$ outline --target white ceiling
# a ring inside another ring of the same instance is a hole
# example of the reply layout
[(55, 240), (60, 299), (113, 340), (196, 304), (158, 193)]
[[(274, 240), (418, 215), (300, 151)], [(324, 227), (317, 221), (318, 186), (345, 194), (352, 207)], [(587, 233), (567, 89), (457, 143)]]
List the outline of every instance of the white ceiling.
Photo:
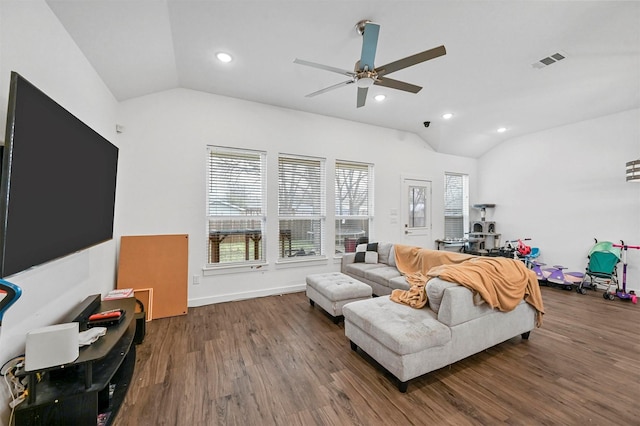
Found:
[[(554, 127), (640, 107), (640, 2), (634, 1), (326, 1), (304, 0), (289, 1), (93, 0), (46, 0), (50, 7), (119, 101), (177, 87), (192, 89), (416, 133), (437, 152), (476, 157), (509, 138)], [(360, 55), (362, 38), (355, 30), (355, 23), (367, 18), (381, 25), (375, 63), (376, 67), (443, 44), (448, 54), (394, 73), (389, 77), (424, 87), (417, 95), (374, 85), (364, 108), (356, 108), (356, 85), (349, 85), (309, 99), (304, 95), (348, 79), (338, 74), (292, 63), (295, 57), (351, 71)], [(541, 69), (533, 68), (532, 64), (559, 51), (568, 58)], [(215, 60), (215, 52), (228, 51), (235, 59), (226, 65)], [(383, 92), (388, 98), (380, 104), (371, 97)], [(446, 122), (440, 116), (449, 111), (456, 115)], [(501, 126), (509, 129), (503, 134), (495, 132)], [(423, 126), (423, 121), (432, 121), (429, 128)]]

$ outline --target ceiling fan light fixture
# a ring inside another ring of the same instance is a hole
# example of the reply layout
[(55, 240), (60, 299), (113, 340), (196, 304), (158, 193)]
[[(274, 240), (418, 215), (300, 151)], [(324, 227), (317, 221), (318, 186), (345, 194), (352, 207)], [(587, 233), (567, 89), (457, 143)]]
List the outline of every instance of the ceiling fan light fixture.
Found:
[(370, 77), (366, 76), (364, 77), (358, 78), (357, 83), (358, 87), (363, 88), (370, 88), (374, 83), (374, 79)]
[(415, 94), (420, 91), (422, 87), (386, 77), (387, 75), (444, 55), (447, 51), (443, 45), (376, 67), (375, 62), (376, 51), (378, 46), (378, 38), (380, 30), (380, 25), (368, 20), (362, 20), (356, 24), (356, 30), (362, 37), (362, 47), (360, 57), (355, 63), (353, 71), (349, 71), (296, 58), (293, 63), (322, 69), (347, 76), (351, 79), (319, 90), (304, 96), (312, 97), (355, 82), (358, 88), (357, 92), (356, 109), (365, 106), (368, 90), (373, 84)]
[(232, 61), (233, 59), (231, 55), (225, 52), (219, 52), (216, 54), (216, 58), (220, 61), (224, 63), (228, 63)]

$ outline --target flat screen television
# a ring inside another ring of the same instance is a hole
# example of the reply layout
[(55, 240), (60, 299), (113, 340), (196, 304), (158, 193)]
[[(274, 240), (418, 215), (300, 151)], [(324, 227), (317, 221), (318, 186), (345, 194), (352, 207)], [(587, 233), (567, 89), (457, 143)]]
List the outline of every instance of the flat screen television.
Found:
[(51, 260), (56, 259), (111, 239), (113, 234), (118, 148), (81, 121), (17, 73), (12, 71), (10, 84), (5, 143), (3, 151), (0, 190), (0, 277), (6, 277)]

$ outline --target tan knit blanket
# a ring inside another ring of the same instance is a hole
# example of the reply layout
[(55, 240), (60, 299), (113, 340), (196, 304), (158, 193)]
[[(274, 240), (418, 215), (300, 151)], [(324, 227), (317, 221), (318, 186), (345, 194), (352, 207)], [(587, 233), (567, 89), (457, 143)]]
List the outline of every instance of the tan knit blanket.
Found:
[(447, 251), (432, 250), (418, 247), (403, 245), (394, 245), (395, 257), (397, 267), (400, 272), (407, 275), (419, 272), (426, 275), (432, 267), (448, 264), (455, 264), (474, 257), (472, 255)]
[(525, 266), (521, 261), (500, 257), (476, 257), (459, 264), (442, 265), (431, 269), (426, 275), (430, 278), (438, 277), (444, 280), (462, 285), (473, 291), (474, 295), (479, 294), (484, 301), (494, 308), (507, 312), (513, 310), (523, 299), (537, 310), (536, 326), (541, 327), (544, 310), (542, 298), (536, 274)]
[(435, 277), (467, 287), (474, 293), (474, 301), (479, 296), (492, 307), (504, 311), (512, 311), (523, 299), (537, 310), (537, 327), (541, 325), (544, 311), (543, 302), (536, 275), (519, 261), (500, 257), (479, 257), (451, 252), (430, 250), (407, 246), (397, 245), (393, 247), (396, 253), (396, 263), (400, 272), (404, 274), (411, 287), (407, 290), (393, 290), (390, 297), (393, 301), (406, 304), (415, 308), (422, 308), (427, 304), (426, 285), (428, 280)]
[(427, 297), (425, 289), (426, 283), (429, 279), (427, 273), (431, 268), (442, 265), (459, 263), (473, 257), (472, 255), (443, 251), (431, 250), (413, 246), (403, 245), (394, 245), (395, 257), (396, 265), (398, 269), (406, 278), (410, 286), (410, 290), (393, 290), (390, 296), (391, 300), (400, 303), (406, 304), (414, 308), (421, 308), (425, 306), (427, 302)]

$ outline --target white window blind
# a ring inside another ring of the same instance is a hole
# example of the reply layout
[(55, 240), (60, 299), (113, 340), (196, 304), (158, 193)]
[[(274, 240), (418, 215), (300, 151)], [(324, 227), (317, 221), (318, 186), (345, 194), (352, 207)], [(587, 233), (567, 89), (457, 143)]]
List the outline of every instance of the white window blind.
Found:
[(265, 260), (263, 234), (265, 222), (265, 163), (266, 154), (262, 152), (210, 146), (208, 150), (208, 183), (207, 187), (208, 205), (208, 264), (251, 263), (260, 262)]
[(468, 221), (468, 212), (469, 208), (468, 201), (468, 176), (461, 174), (445, 173), (445, 198), (444, 202), (445, 208), (445, 238), (452, 239), (456, 239), (463, 238), (465, 233), (465, 225)]
[(279, 194), (278, 199), (280, 258), (307, 256), (318, 256), (323, 254), (324, 229), (326, 213), (325, 206), (325, 163), (323, 159), (283, 155), (279, 155), (278, 178)]
[(337, 252), (355, 252), (355, 246), (360, 242), (368, 241), (370, 226), (373, 219), (373, 166), (369, 164), (341, 161), (336, 161), (335, 170), (335, 244)]

